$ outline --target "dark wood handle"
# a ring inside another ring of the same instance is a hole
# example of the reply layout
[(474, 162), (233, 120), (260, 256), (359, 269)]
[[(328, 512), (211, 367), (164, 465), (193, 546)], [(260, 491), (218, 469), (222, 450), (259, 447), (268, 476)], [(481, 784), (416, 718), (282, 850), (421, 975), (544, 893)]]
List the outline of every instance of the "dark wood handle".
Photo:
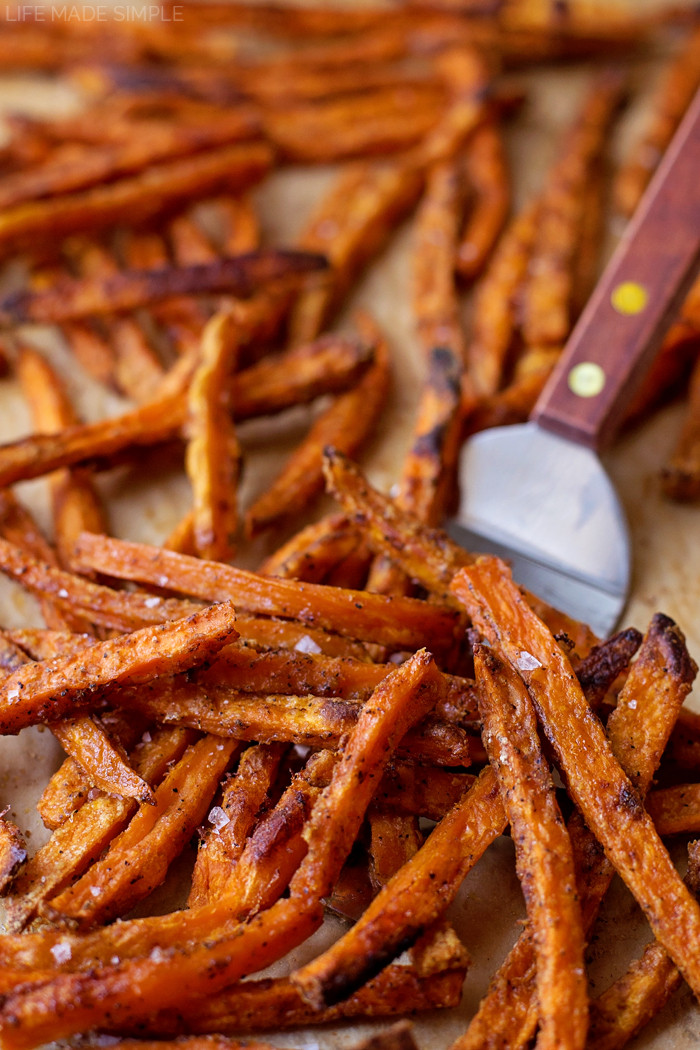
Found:
[(570, 337), (562, 357), (536, 405), (532, 416), (541, 426), (581, 444), (599, 448), (613, 437), (625, 406), (658, 349), (666, 331), (683, 300), (700, 265), (700, 90), (681, 124), (622, 239)]

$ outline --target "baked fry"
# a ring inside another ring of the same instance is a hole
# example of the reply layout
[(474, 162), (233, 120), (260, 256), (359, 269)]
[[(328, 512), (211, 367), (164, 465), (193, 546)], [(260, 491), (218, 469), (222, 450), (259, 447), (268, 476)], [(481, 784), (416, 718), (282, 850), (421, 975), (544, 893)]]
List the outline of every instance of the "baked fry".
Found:
[(143, 629), (135, 636), (96, 643), (77, 658), (59, 658), (47, 665), (31, 664), (16, 671), (0, 684), (0, 724), (5, 733), (15, 732), (27, 725), (63, 717), (77, 705), (88, 703), (99, 696), (99, 691), (113, 683), (146, 682), (162, 673), (170, 673), (193, 666), (237, 636), (234, 625), (234, 615), (230, 603), (222, 603), (186, 619), (169, 624)]
[(127, 541), (120, 541), (85, 533), (76, 546), (76, 562), (107, 574), (162, 586), (165, 579), (172, 588), (208, 601), (227, 600), (235, 593), (237, 604), (242, 610), (272, 616), (296, 617), (306, 623), (352, 637), (405, 650), (415, 649), (415, 641), (424, 641), (440, 653), (451, 645), (457, 619), (451, 611), (436, 604), (407, 598), (392, 599), (377, 595), (259, 576), (221, 563), (213, 563)]
[(687, 413), (675, 447), (667, 463), (662, 470), (662, 484), (664, 492), (670, 498), (681, 501), (697, 500), (700, 495), (700, 364), (696, 362), (689, 384)]
[(271, 167), (272, 155), (269, 147), (261, 143), (244, 143), (223, 148), (189, 158), (156, 165), (142, 174), (77, 193), (19, 205), (4, 212), (0, 220), (0, 255), (6, 255), (17, 249), (32, 248), (39, 242), (76, 232), (105, 228), (123, 221), (130, 222), (143, 221), (162, 213), (197, 194), (207, 194), (220, 189), (244, 189), (261, 179)]
[(292, 454), (281, 472), (266, 492), (256, 500), (245, 514), (245, 528), (248, 536), (254, 536), (282, 519), (303, 511), (323, 487), (323, 450), (330, 445), (351, 456), (358, 451), (374, 427), (384, 406), (390, 381), (390, 366), (386, 341), (378, 330), (372, 325), (375, 353), (373, 363), (353, 388), (338, 396), (326, 410), (316, 419), (306, 437)]
[(327, 265), (325, 257), (305, 252), (269, 250), (236, 257), (222, 258), (210, 264), (181, 268), (167, 268), (149, 271), (122, 271), (105, 277), (63, 282), (58, 286), (38, 292), (19, 292), (0, 301), (0, 324), (11, 325), (31, 322), (48, 323), (78, 318), (89, 315), (130, 310), (174, 296), (206, 294), (212, 292), (228, 292), (244, 297), (249, 296), (263, 284), (279, 282), (296, 284), (308, 274), (324, 269)]
[(696, 28), (690, 30), (674, 58), (668, 64), (665, 76), (657, 89), (652, 103), (647, 127), (628, 158), (617, 174), (614, 187), (616, 205), (623, 215), (630, 217), (636, 208), (659, 162), (700, 82), (700, 62), (698, 55), (700, 48), (700, 30)]
[(228, 561), (235, 553), (235, 536), (238, 524), (237, 485), (241, 468), (241, 452), (233, 420), (230, 399), (231, 376), (235, 369), (237, 338), (235, 322), (228, 314), (220, 313), (208, 322), (202, 337), (200, 362), (194, 374), (188, 395), (187, 445), (185, 463), (193, 493), (193, 536), (196, 553), (213, 560)]
[[(698, 963), (693, 953), (689, 953), (685, 934), (679, 944), (676, 919), (670, 920), (670, 913), (683, 915), (687, 930), (700, 926), (700, 909), (684, 887), (639, 800), (636, 789), (616, 761), (600, 725), (592, 717), (568, 668), (567, 659), (509, 579), (508, 570), (498, 559), (482, 558), (474, 566), (461, 570), (453, 584), (453, 590), (471, 614), (476, 626), (505, 649), (509, 662), (516, 664), (522, 652), (529, 652), (539, 664), (535, 671), (522, 672), (567, 780), (568, 788), (588, 823), (605, 848), (608, 855), (644, 909), (656, 935), (692, 985), (698, 985)], [(559, 722), (564, 707), (577, 712), (577, 744)], [(604, 794), (597, 785), (600, 777), (616, 788)], [(589, 769), (587, 757), (595, 753), (595, 770)], [(496, 634), (493, 617), (496, 604), (499, 627)], [(546, 695), (545, 681), (553, 692)]]
[(516, 847), (516, 866), (525, 897), (537, 962), (537, 994), (540, 1013), (540, 1044), (544, 1047), (584, 1046), (587, 1028), (587, 990), (584, 975), (584, 939), (576, 888), (571, 844), (555, 797), (553, 782), (539, 744), (535, 712), (522, 679), (484, 646), (478, 645), (474, 655), (483, 737), (490, 763), (497, 774)]
[(26, 843), (19, 828), (4, 816), (0, 816), (0, 894), (5, 893), (20, 869), (27, 859)]
[(463, 280), (472, 281), (481, 274), (506, 222), (510, 205), (510, 182), (503, 141), (497, 121), (490, 120), (477, 128), (468, 144), (464, 164), (471, 198), (466, 220), (463, 227), (456, 254), (456, 270)]

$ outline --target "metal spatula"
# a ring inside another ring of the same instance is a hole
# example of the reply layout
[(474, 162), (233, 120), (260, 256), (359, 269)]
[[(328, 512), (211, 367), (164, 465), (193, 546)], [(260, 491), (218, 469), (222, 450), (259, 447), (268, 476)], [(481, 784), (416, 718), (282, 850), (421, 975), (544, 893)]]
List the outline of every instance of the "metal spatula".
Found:
[(456, 518), (448, 528), (454, 539), (471, 551), (496, 553), (510, 561), (517, 581), (558, 608), (589, 624), (602, 637), (611, 632), (623, 610), (629, 590), (630, 562), (628, 529), (620, 502), (595, 451), (611, 439), (628, 400), (656, 351), (700, 264), (700, 97), (698, 93), (615, 253), (570, 338), (560, 362), (539, 399), (528, 424), (487, 430), (467, 441), (460, 463), (461, 502)]

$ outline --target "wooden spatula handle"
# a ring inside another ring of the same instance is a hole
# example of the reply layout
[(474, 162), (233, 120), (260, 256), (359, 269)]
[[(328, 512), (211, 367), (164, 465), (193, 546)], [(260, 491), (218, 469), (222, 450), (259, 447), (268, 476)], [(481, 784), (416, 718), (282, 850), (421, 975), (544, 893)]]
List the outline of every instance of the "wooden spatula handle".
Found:
[(573, 332), (560, 361), (536, 405), (532, 416), (541, 426), (581, 444), (599, 448), (612, 438), (637, 384), (652, 361), (700, 266), (700, 90), (681, 124), (622, 239)]

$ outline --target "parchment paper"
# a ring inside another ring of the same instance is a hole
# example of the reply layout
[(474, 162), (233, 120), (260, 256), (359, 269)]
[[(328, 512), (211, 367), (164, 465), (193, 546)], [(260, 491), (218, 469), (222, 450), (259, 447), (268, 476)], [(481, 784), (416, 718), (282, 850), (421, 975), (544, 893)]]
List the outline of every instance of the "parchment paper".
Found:
[[(682, 625), (696, 660), (700, 661), (700, 507), (670, 505), (659, 496), (658, 472), (675, 440), (684, 406), (674, 404), (620, 439), (606, 460), (624, 503), (631, 526), (634, 567), (632, 595), (622, 622), (644, 628), (655, 611), (664, 611)], [(497, 841), (467, 879), (449, 914), (473, 957), (460, 1008), (416, 1020), (418, 1045), (429, 1050), (444, 1050), (463, 1030), (492, 974), (517, 935), (524, 911), (508, 837)], [(394, 359), (394, 389), (377, 434), (361, 458), (372, 480), (385, 490), (393, 483), (409, 441), (422, 370), (413, 337), (409, 297), (411, 226), (408, 222), (364, 278), (350, 305), (369, 305), (391, 336)], [(516, 195), (519, 203), (537, 186), (556, 150), (557, 132), (570, 122), (591, 68), (578, 66), (523, 75), (531, 95), (526, 111), (507, 135), (516, 173)], [(180, 474), (144, 478), (121, 474), (102, 479), (114, 535), (159, 543), (188, 506), (189, 491)], [(28, 832), (31, 849), (47, 837), (34, 811), (35, 798), (60, 760), (60, 749), (48, 732), (29, 729), (16, 738), (0, 739), (0, 803)], [(602, 988), (621, 971), (651, 934), (624, 886), (615, 884), (590, 946), (593, 986)], [(267, 238), (278, 243), (291, 243), (311, 205), (334, 175), (330, 170), (317, 169), (274, 176), (257, 194)], [(261, 420), (242, 428), (247, 457), (242, 499), (247, 504), (265, 485), (307, 422), (306, 411), (294, 411), (275, 424)], [(659, 1050), (689, 1050), (700, 1045), (700, 1013), (686, 988), (631, 1046)], [(65, 376), (86, 420), (119, 411), (124, 405), (76, 369), (61, 343), (47, 329), (31, 328), (24, 335), (45, 348)], [(23, 77), (0, 81), (0, 109), (22, 108), (36, 112), (67, 112), (79, 103), (71, 89)], [(649, 95), (659, 74), (658, 61), (634, 66), (638, 99), (619, 123), (613, 150), (620, 155), (642, 125)], [(279, 1046), (339, 1049), (354, 1045), (369, 1027), (356, 1025), (269, 1036)], [(0, 438), (5, 441), (30, 432), (29, 418), (12, 380), (0, 380)], [(0, 623), (11, 627), (42, 623), (34, 601), (0, 577)], [(292, 966), (314, 955), (343, 928), (338, 921), (330, 918), (322, 930), (291, 957)], [(44, 482), (21, 484), (19, 493), (48, 530), (49, 526)], [(186, 857), (151, 904), (160, 911), (177, 905), (183, 868), (192, 860)], [(254, 566), (264, 552), (265, 542), (246, 552), (240, 563)], [(273, 972), (290, 967), (289, 958)]]

